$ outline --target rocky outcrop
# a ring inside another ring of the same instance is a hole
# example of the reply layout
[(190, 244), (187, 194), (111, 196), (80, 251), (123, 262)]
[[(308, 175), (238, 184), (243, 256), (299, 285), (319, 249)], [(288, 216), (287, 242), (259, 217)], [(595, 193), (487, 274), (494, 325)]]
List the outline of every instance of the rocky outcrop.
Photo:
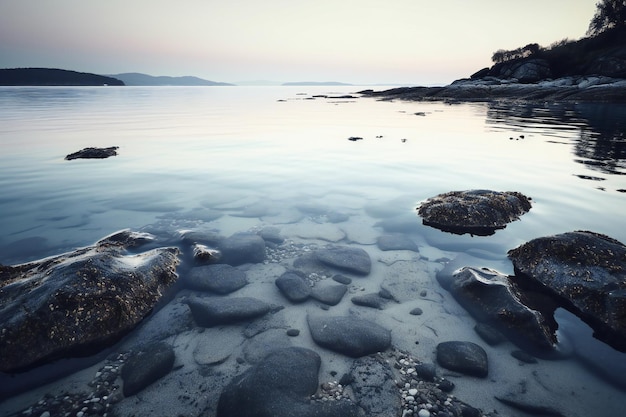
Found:
[(577, 231), (532, 240), (507, 253), (515, 268), (518, 285), (544, 292), (554, 298), (558, 304), (573, 312), (594, 329), (596, 337), (618, 350), (626, 352), (626, 245), (605, 235), (586, 231)]
[(128, 254), (126, 250), (151, 240), (151, 235), (122, 231), (101, 240), (94, 245), (65, 254), (30, 263), (12, 266), (0, 266), (0, 371), (7, 372), (19, 370), (61, 357), (71, 356), (81, 350), (100, 350), (114, 342), (136, 326), (153, 308), (167, 288), (178, 279), (175, 269), (179, 261), (177, 248), (160, 248), (137, 254)]
[(496, 230), (505, 228), (507, 224), (517, 219), (531, 209), (530, 199), (519, 192), (502, 192), (486, 190), (470, 190), (468, 191), (455, 191), (438, 195), (423, 202), (418, 208), (418, 213), (423, 219), (424, 224), (450, 233), (461, 234), (469, 233), (475, 235), (485, 236), (494, 234)]
[(68, 155), (65, 158), (65, 160), (84, 159), (104, 159), (112, 156), (116, 156), (118, 147), (114, 145), (113, 147), (103, 148), (89, 147)]

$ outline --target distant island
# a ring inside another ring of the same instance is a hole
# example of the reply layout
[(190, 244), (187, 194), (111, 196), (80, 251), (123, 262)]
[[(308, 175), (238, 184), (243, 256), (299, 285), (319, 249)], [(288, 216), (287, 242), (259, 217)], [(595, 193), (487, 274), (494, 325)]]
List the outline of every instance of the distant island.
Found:
[(125, 85), (130, 86), (233, 86), (234, 84), (219, 82), (215, 82), (192, 76), (182, 76), (178, 77), (164, 76), (155, 76), (139, 73), (123, 73), (119, 74), (109, 75), (123, 81)]
[(304, 81), (302, 82), (289, 82), (281, 84), (283, 86), (351, 86), (352, 84), (331, 81), (323, 82)]
[(11, 69), (0, 69), (0, 86), (102, 86), (106, 85), (119, 86), (123, 86), (124, 82), (118, 79), (112, 77), (60, 69), (42, 68), (15, 68)]

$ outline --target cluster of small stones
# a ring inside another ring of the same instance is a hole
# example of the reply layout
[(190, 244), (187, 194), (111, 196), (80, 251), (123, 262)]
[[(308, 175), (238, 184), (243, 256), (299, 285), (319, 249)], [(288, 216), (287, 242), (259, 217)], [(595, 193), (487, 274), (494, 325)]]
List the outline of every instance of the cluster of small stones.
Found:
[(92, 388), (91, 392), (65, 393), (55, 396), (47, 394), (39, 401), (17, 415), (24, 416), (47, 417), (57, 416), (62, 417), (86, 417), (97, 416), (108, 417), (113, 415), (112, 406), (124, 398), (118, 379), (127, 354), (119, 354), (107, 360), (105, 365), (96, 372), (93, 380), (87, 384)]
[(387, 360), (397, 372), (398, 378), (395, 382), (402, 396), (403, 417), (464, 417), (468, 416), (477, 417), (490, 417), (467, 405), (449, 393), (455, 386), (445, 378), (435, 377), (432, 382), (423, 380), (417, 373), (416, 368), (421, 362), (408, 353), (395, 349), (391, 349), (385, 354), (389, 356)]
[(330, 382), (325, 382), (320, 385), (320, 390), (315, 394), (311, 396), (311, 400), (323, 402), (344, 400), (351, 401), (350, 397), (347, 392), (344, 391), (344, 387), (336, 381), (328, 381)]
[(275, 246), (266, 246), (266, 257), (265, 264), (274, 263), (280, 263), (286, 260), (294, 259), (304, 253), (319, 249), (316, 245), (299, 243), (289, 240)]

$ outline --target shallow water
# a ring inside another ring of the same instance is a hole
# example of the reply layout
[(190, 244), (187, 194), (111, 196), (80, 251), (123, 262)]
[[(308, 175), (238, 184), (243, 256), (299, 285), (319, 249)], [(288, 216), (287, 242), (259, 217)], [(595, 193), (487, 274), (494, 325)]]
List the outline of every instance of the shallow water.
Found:
[[(58, 88), (0, 88), (0, 264), (16, 264), (86, 246), (119, 229), (199, 228), (214, 229), (225, 235), (269, 225), (281, 227), (287, 238), (373, 247), (381, 229), (377, 222), (399, 221), (402, 231), (414, 239), (427, 259), (468, 253), (477, 266), (491, 266), (506, 274), (513, 272), (506, 251), (536, 237), (576, 230), (592, 230), (626, 242), (624, 211), (626, 200), (626, 106), (609, 104), (462, 104), (379, 101), (369, 98), (338, 98), (359, 87), (154, 87)], [(533, 208), (518, 221), (488, 237), (456, 236), (423, 226), (414, 211), (420, 201), (444, 192), (477, 188), (521, 192), (533, 198)], [(610, 393), (608, 403), (616, 407), (623, 398), (613, 392), (616, 381), (626, 386), (626, 380), (596, 370), (593, 351), (585, 360), (569, 359), (561, 365), (584, 377), (589, 367), (589, 390), (574, 393), (593, 405), (598, 392)], [(90, 146), (119, 146), (118, 156), (102, 160), (64, 160), (65, 155)], [(579, 334), (587, 351), (597, 349), (585, 329), (575, 318), (564, 318), (569, 340)], [(350, 215), (346, 224), (329, 225), (322, 214), (333, 211)], [(604, 415), (593, 409), (581, 410), (581, 415)], [(612, 351), (617, 361), (626, 361), (625, 355)], [(364, 139), (349, 142), (353, 135)]]

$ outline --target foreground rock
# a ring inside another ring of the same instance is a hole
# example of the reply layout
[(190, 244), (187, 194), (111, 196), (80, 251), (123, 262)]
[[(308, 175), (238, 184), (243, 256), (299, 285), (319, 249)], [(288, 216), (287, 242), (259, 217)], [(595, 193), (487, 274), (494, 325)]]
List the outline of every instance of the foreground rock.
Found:
[(126, 397), (136, 394), (162, 377), (166, 375), (172, 370), (175, 359), (175, 354), (173, 348), (165, 343), (161, 342), (144, 349), (133, 353), (127, 360), (122, 369), (121, 375), (123, 382), (123, 392)]
[(532, 289), (545, 292), (555, 299), (560, 305), (573, 312), (594, 329), (594, 336), (622, 352), (626, 352), (626, 245), (607, 236), (587, 231), (577, 231), (532, 240), (507, 253), (514, 265), (518, 283)]
[(352, 388), (356, 401), (365, 412), (366, 416), (377, 417), (398, 416), (402, 415), (402, 399), (395, 381), (396, 377), (390, 365), (381, 356), (371, 355), (355, 360), (350, 370), (350, 387)]
[(423, 224), (448, 232), (459, 234), (469, 233), (475, 235), (486, 236), (494, 234), (496, 230), (505, 228), (507, 224), (517, 219), (531, 209), (530, 199), (519, 192), (501, 192), (486, 190), (470, 190), (468, 191), (454, 191), (433, 197), (422, 203), (418, 209), (418, 213), (423, 219)]
[(308, 325), (313, 339), (318, 345), (351, 357), (359, 357), (386, 350), (391, 344), (391, 336), (389, 331), (377, 324), (370, 321), (353, 317), (308, 316)]
[(253, 298), (247, 297), (233, 298), (229, 297), (225, 298), (205, 298), (193, 297), (187, 301), (195, 322), (200, 326), (207, 327), (230, 324), (253, 319), (260, 317), (270, 312), (271, 306), (263, 301)]
[(65, 160), (84, 159), (104, 159), (113, 156), (117, 156), (117, 151), (120, 147), (114, 146), (113, 147), (103, 148), (89, 147), (68, 155), (65, 158)]
[(437, 345), (437, 361), (439, 365), (447, 369), (468, 375), (485, 378), (488, 374), (488, 360), (487, 355), (483, 348), (478, 345), (471, 342), (455, 341), (451, 341), (441, 343)]
[(265, 242), (262, 237), (256, 234), (248, 233), (237, 233), (223, 240), (220, 244), (221, 258), (221, 262), (228, 264), (232, 266), (236, 266), (248, 263), (262, 263), (266, 257), (266, 249)]
[(245, 286), (248, 282), (245, 272), (226, 264), (214, 264), (205, 266), (193, 267), (185, 279), (188, 287), (195, 290), (202, 291), (208, 291), (220, 294), (228, 294), (237, 290)]
[(225, 387), (220, 396), (217, 408), (217, 417), (283, 417), (292, 416), (315, 417), (349, 417), (358, 415), (357, 410), (353, 403), (345, 400), (322, 402), (312, 402), (310, 398), (318, 389), (318, 374), (321, 363), (319, 355), (312, 350), (296, 347), (275, 350), (267, 355), (263, 361), (237, 376)]
[(65, 254), (30, 263), (13, 266), (0, 266), (0, 352), (0, 371), (7, 372), (19, 370), (62, 357), (71, 356), (86, 349), (99, 350), (113, 343), (137, 325), (153, 308), (167, 288), (178, 278), (174, 268), (179, 264), (177, 248), (161, 248), (134, 255), (127, 254), (125, 249), (141, 245), (152, 238), (148, 235), (127, 231), (123, 231), (101, 240), (94, 245)]
[[(520, 295), (505, 275), (500, 274), (495, 271), (486, 269), (478, 269), (466, 267), (459, 270), (453, 275), (451, 283), (442, 284), (454, 297), (478, 322), (492, 325), (521, 347), (542, 353), (552, 352), (556, 340), (555, 331), (541, 313), (525, 305), (520, 299)], [(438, 278), (441, 283), (442, 279), (439, 274)]]

